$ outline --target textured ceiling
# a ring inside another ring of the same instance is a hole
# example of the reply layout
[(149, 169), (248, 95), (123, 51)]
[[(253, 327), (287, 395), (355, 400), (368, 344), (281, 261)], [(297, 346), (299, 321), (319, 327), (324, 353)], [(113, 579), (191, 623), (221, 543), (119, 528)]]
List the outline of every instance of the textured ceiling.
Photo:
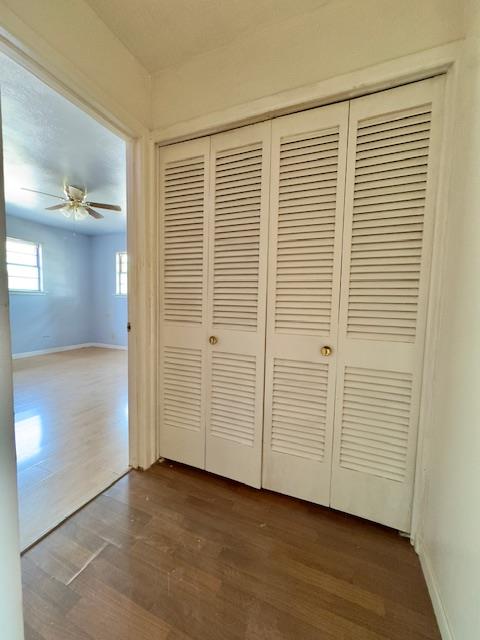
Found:
[(151, 73), (172, 66), (178, 65), (189, 58), (226, 45), (246, 31), (285, 20), (297, 15), (307, 13), (327, 4), (333, 0), (86, 0), (90, 6), (117, 37), (143, 65)]
[[(125, 231), (126, 224), (126, 173), (125, 142), (4, 55), (0, 53), (0, 76), (4, 154), (5, 194), (7, 213), (45, 224), (66, 228), (90, 235)], [(60, 202), (55, 199), (22, 191), (21, 186), (54, 194), (63, 195), (63, 182), (87, 188), (89, 200), (117, 204), (123, 208), (121, 214), (105, 211), (103, 220), (96, 221), (90, 218), (76, 222), (66, 218), (59, 212), (44, 211), (46, 207)]]

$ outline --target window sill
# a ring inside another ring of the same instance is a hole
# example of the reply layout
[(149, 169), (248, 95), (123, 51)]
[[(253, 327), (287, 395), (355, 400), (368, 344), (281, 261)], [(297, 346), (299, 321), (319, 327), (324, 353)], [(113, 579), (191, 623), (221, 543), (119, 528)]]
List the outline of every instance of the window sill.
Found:
[(49, 292), (42, 291), (38, 291), (18, 290), (10, 290), (8, 291), (9, 295), (24, 295), (43, 296), (45, 295)]

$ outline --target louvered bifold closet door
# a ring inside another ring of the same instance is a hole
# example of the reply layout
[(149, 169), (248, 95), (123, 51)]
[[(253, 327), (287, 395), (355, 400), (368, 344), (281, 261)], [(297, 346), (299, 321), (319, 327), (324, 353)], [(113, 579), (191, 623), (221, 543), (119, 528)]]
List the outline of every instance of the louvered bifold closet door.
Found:
[(409, 531), (417, 437), (417, 428), (434, 216), (436, 178), (441, 131), (442, 78), (436, 78), (351, 101), (348, 151), (337, 388), (331, 506), (402, 530)]
[(261, 481), (261, 447), (262, 441), (266, 290), (270, 145), (270, 125), (269, 121), (211, 137), (209, 225), (209, 290), (208, 317), (209, 335), (215, 343), (208, 345), (208, 364), (206, 469), (259, 488)]
[(160, 283), (160, 425), (159, 448), (161, 456), (203, 468), (205, 463), (205, 384), (207, 281), (207, 241), (206, 202), (208, 190), (209, 154), (210, 138), (160, 148), (159, 169)]
[[(273, 123), (272, 138), (271, 213), (266, 365), (263, 487), (322, 504), (329, 504), (337, 344), (337, 335), (348, 115), (348, 103), (341, 103), (276, 119)], [(326, 345), (332, 349), (331, 355), (322, 357), (320, 349)]]

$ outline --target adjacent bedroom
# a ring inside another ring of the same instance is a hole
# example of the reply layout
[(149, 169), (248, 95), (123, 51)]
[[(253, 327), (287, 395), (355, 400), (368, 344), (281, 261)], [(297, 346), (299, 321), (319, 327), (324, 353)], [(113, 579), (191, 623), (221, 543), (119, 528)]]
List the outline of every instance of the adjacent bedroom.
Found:
[(18, 476), (21, 546), (23, 551), (128, 471), (127, 317), (128, 271), (126, 232), (126, 171), (125, 142), (19, 65), (2, 55), (0, 59), (2, 102), (7, 237), (6, 246), (14, 384), (15, 422)]

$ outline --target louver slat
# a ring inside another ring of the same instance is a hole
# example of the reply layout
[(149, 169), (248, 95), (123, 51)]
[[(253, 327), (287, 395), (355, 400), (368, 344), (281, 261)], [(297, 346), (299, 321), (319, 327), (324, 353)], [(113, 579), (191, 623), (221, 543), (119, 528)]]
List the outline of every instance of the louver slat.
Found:
[(162, 394), (163, 424), (165, 428), (177, 428), (200, 432), (201, 424), (202, 399), (201, 397), (202, 355), (201, 350), (175, 347), (165, 347), (162, 352), (163, 374)]
[(359, 121), (357, 132), (349, 289), (347, 335), (352, 338), (404, 342), (415, 342), (422, 253), (424, 218), (430, 137), (431, 110), (424, 106), (381, 117)]
[(252, 356), (214, 352), (212, 359), (212, 375), (210, 417), (209, 423), (211, 435), (233, 441), (252, 447), (254, 441), (256, 420), (256, 358)]
[(215, 166), (214, 256), (213, 267), (213, 324), (235, 329), (255, 331), (257, 326), (259, 274), (261, 209), (262, 203), (262, 161), (263, 145), (259, 143), (240, 148), (217, 152)]
[(351, 367), (345, 368), (343, 405), (340, 446), (340, 467), (362, 472), (399, 482), (404, 481), (407, 465), (412, 385), (412, 378), (411, 374)]
[(337, 198), (337, 174), (339, 146), (339, 129), (337, 127), (313, 133), (283, 137), (280, 144), (277, 236), (275, 316), (275, 330), (300, 334), (328, 333), (330, 329), (332, 308), (332, 286), (334, 259), (335, 225)]
[(328, 378), (328, 366), (323, 364), (305, 362), (275, 358), (273, 368), (273, 390), (271, 444), (271, 449), (277, 452), (320, 461), (324, 459), (325, 447), (326, 413)]
[(163, 321), (186, 324), (201, 324), (203, 315), (203, 282), (204, 244), (203, 240), (204, 230), (204, 207), (205, 191), (204, 182), (205, 162), (204, 157), (195, 157), (166, 163), (164, 171), (163, 223)]

